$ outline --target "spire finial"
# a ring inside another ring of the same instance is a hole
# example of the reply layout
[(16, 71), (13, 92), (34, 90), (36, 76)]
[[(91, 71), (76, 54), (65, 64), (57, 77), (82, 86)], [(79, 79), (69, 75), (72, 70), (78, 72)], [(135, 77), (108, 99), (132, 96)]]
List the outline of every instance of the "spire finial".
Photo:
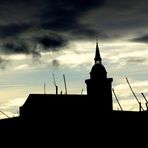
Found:
[(95, 59), (95, 65), (97, 63), (101, 63), (101, 59), (102, 61), (100, 54), (98, 44), (98, 36), (96, 36), (96, 51), (94, 61)]
[(98, 44), (98, 36), (96, 36), (96, 44)]

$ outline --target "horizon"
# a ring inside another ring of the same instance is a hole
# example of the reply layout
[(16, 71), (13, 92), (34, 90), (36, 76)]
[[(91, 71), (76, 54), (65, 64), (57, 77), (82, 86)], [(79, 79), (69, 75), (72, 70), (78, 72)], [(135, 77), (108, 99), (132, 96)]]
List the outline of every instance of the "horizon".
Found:
[[(142, 92), (147, 98), (148, 94), (148, 72), (147, 68), (148, 64), (148, 52), (147, 48), (148, 40), (147, 23), (148, 25), (147, 17), (148, 11), (146, 7), (148, 3), (146, 0), (141, 1), (131, 0), (120, 2), (116, 0), (89, 0), (85, 1), (81, 0), (70, 1), (66, 0), (42, 0), (20, 1), (14, 0), (13, 3), (8, 0), (4, 0), (0, 6), (1, 10), (0, 17), (0, 79), (0, 110), (11, 117), (18, 115), (19, 107), (23, 105), (29, 94), (36, 93), (44, 94), (44, 82), (46, 85), (46, 93), (51, 94), (55, 94), (55, 89), (53, 81), (53, 72), (60, 91), (64, 91), (64, 84), (62, 75), (65, 73), (68, 91), (68, 94), (81, 94), (82, 88), (85, 95), (86, 93), (86, 88), (85, 79), (89, 79), (89, 73), (94, 63), (94, 59), (96, 46), (96, 36), (98, 36), (100, 53), (102, 58), (102, 63), (105, 67), (107, 72), (108, 78), (113, 78), (112, 86), (115, 90), (116, 94), (123, 109), (133, 111), (140, 110), (137, 102), (129, 88), (125, 78), (128, 78), (135, 93), (138, 98), (142, 103), (142, 105), (146, 110), (145, 101), (141, 94)], [(118, 110), (119, 107), (113, 95), (113, 100), (114, 110)], [(0, 118), (5, 118), (7, 117), (0, 113)]]

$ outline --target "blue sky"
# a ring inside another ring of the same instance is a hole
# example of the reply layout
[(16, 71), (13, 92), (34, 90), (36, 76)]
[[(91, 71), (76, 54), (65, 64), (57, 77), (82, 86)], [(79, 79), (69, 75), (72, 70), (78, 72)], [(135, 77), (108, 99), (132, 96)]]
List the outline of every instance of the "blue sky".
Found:
[[(53, 83), (53, 73), (55, 74), (56, 80), (60, 91), (64, 91), (63, 79), (62, 75), (65, 74), (68, 88), (68, 93), (81, 93), (82, 88), (86, 94), (85, 79), (89, 79), (89, 73), (94, 63), (94, 59), (96, 40), (96, 36), (98, 36), (99, 42), (99, 46), (104, 65), (108, 73), (108, 77), (113, 77), (113, 86), (121, 104), (124, 110), (138, 110), (138, 105), (135, 99), (131, 93), (125, 79), (127, 76), (135, 92), (145, 109), (145, 103), (140, 93), (143, 92), (147, 98), (148, 92), (148, 82), (147, 78), (148, 72), (147, 65), (148, 67), (148, 27), (147, 29), (148, 23), (147, 19), (148, 11), (147, 7), (148, 3), (147, 0), (140, 1), (136, 0), (121, 1), (115, 0), (59, 0), (28, 0), (24, 1), (14, 0), (13, 3), (9, 0), (1, 1), (0, 8), (0, 67), (0, 110), (5, 112), (10, 116), (18, 116), (17, 111), (27, 98), (30, 93), (43, 93), (43, 87), (46, 82), (46, 93), (55, 93), (55, 89)], [(114, 110), (119, 108), (114, 98)], [(6, 117), (1, 114), (1, 118)]]

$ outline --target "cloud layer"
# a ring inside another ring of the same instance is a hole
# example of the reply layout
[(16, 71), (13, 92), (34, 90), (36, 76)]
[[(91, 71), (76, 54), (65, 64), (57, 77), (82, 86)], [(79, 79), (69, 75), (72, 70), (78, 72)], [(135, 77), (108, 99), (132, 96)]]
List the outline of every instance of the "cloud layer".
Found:
[[(75, 40), (94, 40), (96, 35), (98, 35), (100, 39), (113, 40), (118, 40), (127, 39), (132, 40), (137, 42), (140, 41), (147, 42), (147, 35), (145, 31), (147, 27), (148, 22), (146, 18), (147, 11), (146, 7), (148, 3), (146, 0), (140, 1), (134, 0), (124, 1), (120, 2), (116, 0), (71, 0), (73, 1), (65, 0), (32, 0), (22, 1), (14, 0), (13, 2), (6, 0), (1, 3), (0, 7), (1, 11), (0, 16), (0, 39), (1, 51), (7, 54), (13, 53), (34, 54), (47, 51), (56, 51), (67, 45), (68, 41)], [(40, 51), (34, 48), (36, 45), (41, 45)]]

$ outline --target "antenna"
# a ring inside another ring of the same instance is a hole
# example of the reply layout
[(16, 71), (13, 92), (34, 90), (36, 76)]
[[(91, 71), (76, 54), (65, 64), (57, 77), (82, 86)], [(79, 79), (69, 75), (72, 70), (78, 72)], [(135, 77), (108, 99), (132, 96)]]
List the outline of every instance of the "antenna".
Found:
[(144, 93), (141, 93), (146, 102), (147, 104), (148, 102), (148, 101), (145, 96)]
[(119, 106), (121, 110), (122, 112), (123, 110), (119, 101), (117, 97), (113, 88), (112, 89), (113, 93)]
[(83, 93), (83, 88), (81, 91), (81, 96)]
[(46, 84), (44, 82), (44, 95), (46, 92)]
[(6, 117), (11, 118), (9, 116), (2, 111), (0, 111), (0, 112), (6, 116)]
[(98, 45), (98, 35), (96, 35), (96, 42)]
[(146, 107), (148, 111), (148, 101), (145, 96), (144, 93), (141, 93), (146, 102), (146, 104), (145, 102), (146, 106)]
[(58, 93), (58, 86), (56, 84), (55, 76), (53, 72), (53, 82), (56, 89), (56, 96)]
[(142, 109), (144, 111), (143, 107), (141, 106), (141, 102), (139, 101), (132, 88), (126, 76), (126, 80), (128, 84), (131, 91), (139, 104), (140, 108), (140, 111)]
[(65, 93), (67, 96), (67, 89), (65, 76), (63, 73), (64, 84), (65, 86)]

